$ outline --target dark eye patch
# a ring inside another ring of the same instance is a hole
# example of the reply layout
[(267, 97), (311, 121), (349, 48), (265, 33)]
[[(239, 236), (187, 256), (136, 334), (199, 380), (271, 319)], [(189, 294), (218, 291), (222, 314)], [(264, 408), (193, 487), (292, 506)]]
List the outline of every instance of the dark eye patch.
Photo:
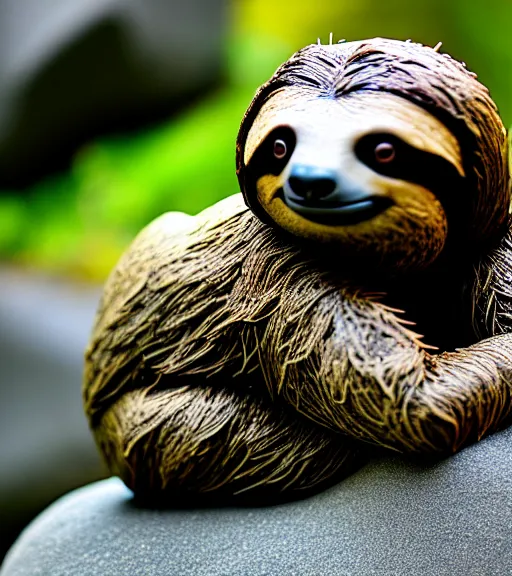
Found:
[[(278, 126), (267, 135), (254, 152), (242, 172), (241, 187), (246, 202), (255, 214), (264, 222), (273, 224), (273, 222), (263, 207), (258, 203), (256, 184), (261, 177), (267, 174), (278, 175), (283, 171), (290, 159), (296, 145), (296, 135), (293, 129), (288, 126)], [(276, 157), (274, 145), (277, 139), (285, 143), (286, 151), (285, 155), (281, 157)]]
[[(256, 181), (262, 176), (267, 174), (278, 175), (284, 170), (292, 154), (296, 144), (296, 135), (292, 128), (285, 126), (279, 126), (270, 133), (257, 148), (251, 158), (246, 168), (247, 175), (252, 185), (255, 185)], [(274, 144), (277, 140), (282, 140), (286, 145), (286, 153), (282, 158), (277, 158), (274, 153)]]
[[(435, 154), (420, 150), (410, 145), (394, 135), (383, 133), (365, 135), (355, 144), (355, 153), (359, 160), (376, 172), (385, 176), (410, 182), (423, 186), (436, 195), (445, 208), (452, 204), (454, 200), (461, 200), (459, 194), (465, 187), (465, 179), (449, 161)], [(375, 152), (378, 146), (384, 143), (388, 143), (394, 147), (394, 156), (392, 161), (386, 162), (379, 162)]]

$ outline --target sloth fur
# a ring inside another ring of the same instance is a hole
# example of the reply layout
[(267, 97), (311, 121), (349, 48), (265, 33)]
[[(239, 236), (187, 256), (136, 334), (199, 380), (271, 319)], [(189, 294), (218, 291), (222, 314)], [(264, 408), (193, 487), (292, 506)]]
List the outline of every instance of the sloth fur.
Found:
[[(298, 52), (258, 91), (243, 120), (237, 143), (237, 171), (242, 192), (193, 217), (172, 213), (162, 216), (140, 233), (107, 282), (86, 357), (84, 396), (86, 413), (97, 442), (109, 466), (139, 496), (162, 502), (187, 495), (259, 498), (289, 497), (337, 480), (368, 459), (368, 445), (414, 454), (449, 454), (510, 423), (512, 381), (512, 242), (509, 230), (510, 180), (506, 132), (487, 90), (458, 62), (421, 44), (375, 39), (331, 46), (311, 45)], [(392, 95), (417, 106), (443, 124), (460, 147), (463, 174), (448, 200), (435, 190), (447, 219), (447, 237), (427, 259), (413, 230), (394, 244), (389, 234), (404, 233), (399, 221), (377, 245), (357, 235), (323, 242), (321, 225), (313, 240), (292, 229), (284, 229), (261, 204), (246, 148), (250, 131), (266, 104), (290, 91), (309, 98), (340, 101), (354, 94), (386, 98)]]

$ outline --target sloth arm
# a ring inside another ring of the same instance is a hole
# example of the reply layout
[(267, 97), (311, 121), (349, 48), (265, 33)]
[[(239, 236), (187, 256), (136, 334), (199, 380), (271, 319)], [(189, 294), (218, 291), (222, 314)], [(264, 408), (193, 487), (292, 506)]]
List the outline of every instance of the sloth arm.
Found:
[[(289, 310), (270, 320), (266, 339), (272, 359), (267, 379), (298, 410), (319, 423), (370, 443), (406, 452), (454, 452), (463, 446), (510, 424), (512, 407), (512, 232), (508, 231), (501, 244), (476, 266), (472, 294), (474, 331), (480, 341), (467, 348), (431, 355), (416, 336), (393, 310), (380, 303), (342, 289), (331, 293), (316, 303), (314, 308), (301, 315)], [(278, 337), (281, 333), (293, 334), (294, 341), (289, 347)], [(282, 318), (295, 317), (285, 328)], [(320, 323), (324, 329), (319, 333)]]
[[(316, 310), (296, 319), (301, 329), (288, 326), (287, 333), (295, 335), (289, 347), (274, 337), (282, 328), (271, 323), (268, 328), (269, 355), (274, 359), (268, 365), (267, 379), (284, 398), (300, 412), (322, 425), (372, 444), (406, 452), (429, 453), (450, 453), (507, 425), (510, 419), (512, 387), (512, 334), (497, 335), (464, 349), (436, 355), (427, 352), (414, 334), (401, 324), (393, 312), (378, 303), (338, 292), (330, 295), (316, 305)], [(318, 334), (318, 325), (322, 320), (326, 329)], [(313, 335), (308, 339), (303, 336), (308, 333)]]

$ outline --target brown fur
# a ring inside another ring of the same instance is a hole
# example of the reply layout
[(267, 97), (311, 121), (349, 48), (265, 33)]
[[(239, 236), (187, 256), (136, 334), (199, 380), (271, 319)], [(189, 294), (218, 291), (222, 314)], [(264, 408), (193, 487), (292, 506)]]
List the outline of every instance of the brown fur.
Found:
[[(244, 193), (243, 140), (263, 101), (280, 86), (299, 85), (305, 90), (387, 90), (413, 100), (438, 116), (457, 135), (472, 182), (467, 220), (460, 228), (467, 238), (468, 257), (443, 261), (411, 279), (343, 278), (343, 265), (332, 266), (332, 261), (258, 220), (235, 195), (190, 220), (166, 214), (144, 230), (121, 260), (107, 283), (87, 354), (84, 391), (85, 408), (95, 437), (112, 470), (140, 495), (163, 499), (182, 494), (285, 494), (318, 487), (344, 475), (365, 459), (364, 443), (412, 453), (451, 453), (508, 423), (511, 409), (512, 343), (511, 239), (503, 230), (508, 220), (509, 180), (504, 130), (486, 90), (457, 62), (422, 46), (378, 39), (339, 47), (311, 46), (296, 54), (257, 95), (242, 124), (238, 146), (238, 171)], [(428, 343), (470, 344), (466, 349), (432, 355), (405, 323), (413, 317), (429, 329)], [(447, 339), (442, 335), (447, 309), (462, 310)], [(389, 306), (395, 303), (407, 309), (405, 317)], [(254, 198), (245, 198), (260, 216)], [(371, 294), (384, 288), (389, 296)], [(477, 336), (491, 337), (477, 343)]]

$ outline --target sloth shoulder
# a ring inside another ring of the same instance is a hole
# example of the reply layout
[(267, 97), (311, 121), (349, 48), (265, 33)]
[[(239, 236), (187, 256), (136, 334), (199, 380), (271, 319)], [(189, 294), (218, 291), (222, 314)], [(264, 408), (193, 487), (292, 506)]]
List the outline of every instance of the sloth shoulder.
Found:
[(175, 261), (181, 257), (210, 230), (237, 216), (248, 212), (242, 194), (238, 193), (222, 200), (193, 216), (180, 212), (167, 212), (158, 217), (141, 230), (112, 271), (105, 285), (97, 317), (97, 327), (114, 323), (129, 303), (140, 299), (144, 293), (150, 291), (153, 280), (161, 284), (166, 264), (171, 261)]

